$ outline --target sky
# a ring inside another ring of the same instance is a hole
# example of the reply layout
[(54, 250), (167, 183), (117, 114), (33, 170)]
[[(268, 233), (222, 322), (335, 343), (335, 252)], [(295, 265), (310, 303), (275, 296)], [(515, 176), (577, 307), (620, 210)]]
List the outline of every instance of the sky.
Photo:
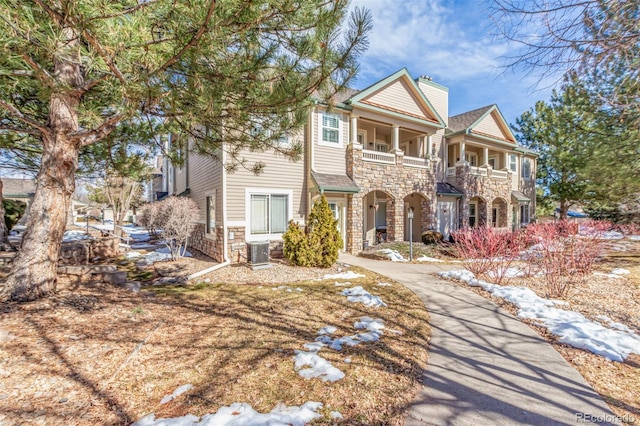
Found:
[(360, 72), (352, 87), (361, 90), (406, 66), (413, 78), (423, 75), (432, 77), (433, 81), (449, 88), (449, 115), (451, 116), (496, 103), (508, 123), (515, 123), (515, 119), (534, 105), (537, 100), (549, 100), (552, 87), (557, 79), (552, 77), (540, 82), (538, 72), (530, 73), (506, 69), (507, 58), (515, 54), (520, 46), (494, 35), (497, 31), (491, 18), (487, 0), (352, 0), (352, 7), (363, 6), (371, 11), (373, 19), (373, 28), (369, 36), (370, 45), (368, 50), (360, 59)]

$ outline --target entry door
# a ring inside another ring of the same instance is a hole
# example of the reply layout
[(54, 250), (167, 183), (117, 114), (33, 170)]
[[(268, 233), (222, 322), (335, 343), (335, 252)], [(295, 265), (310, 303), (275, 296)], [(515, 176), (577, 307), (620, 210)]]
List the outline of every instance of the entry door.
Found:
[(438, 231), (442, 234), (444, 239), (447, 240), (449, 239), (450, 233), (454, 228), (456, 213), (455, 211), (456, 205), (455, 201), (438, 201), (437, 205), (438, 217), (437, 215), (438, 225)]
[(332, 212), (334, 217), (337, 221), (337, 227), (343, 240), (343, 248), (347, 247), (346, 246), (345, 222), (344, 207), (344, 203), (338, 202), (329, 201), (328, 204)]

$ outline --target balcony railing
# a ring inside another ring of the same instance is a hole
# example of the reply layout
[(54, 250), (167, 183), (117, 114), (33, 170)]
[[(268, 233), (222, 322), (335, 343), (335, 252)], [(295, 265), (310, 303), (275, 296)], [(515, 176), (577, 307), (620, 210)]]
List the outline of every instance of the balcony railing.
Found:
[(471, 166), (469, 169), (471, 175), (483, 176), (487, 176), (487, 169), (482, 167)]
[(411, 157), (405, 156), (403, 160), (403, 164), (410, 167), (421, 168), (428, 168), (429, 166), (429, 159), (416, 157)]
[(396, 158), (395, 154), (368, 150), (363, 150), (363, 160), (365, 161), (381, 163), (388, 164), (396, 164)]
[(507, 179), (508, 176), (507, 171), (499, 170), (493, 170), (492, 173), (492, 177), (498, 179)]

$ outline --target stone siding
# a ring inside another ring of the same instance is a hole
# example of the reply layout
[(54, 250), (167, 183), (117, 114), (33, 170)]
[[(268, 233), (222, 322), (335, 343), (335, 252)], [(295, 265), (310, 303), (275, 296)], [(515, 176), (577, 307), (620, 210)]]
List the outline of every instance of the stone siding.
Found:
[(350, 196), (347, 211), (347, 243), (346, 252), (357, 253), (363, 250), (363, 200), (371, 191), (381, 191), (389, 195), (391, 199), (387, 206), (387, 241), (402, 241), (404, 237), (405, 209), (404, 198), (413, 193), (417, 193), (423, 196), (425, 200), (421, 205), (421, 212), (420, 223), (424, 230), (435, 226), (436, 196), (435, 161), (431, 162), (429, 168), (408, 167), (403, 164), (404, 156), (402, 152), (396, 153), (396, 164), (388, 164), (365, 161), (363, 157), (363, 150), (361, 145), (353, 144), (347, 150), (347, 173), (360, 188), (359, 192)]
[(119, 255), (119, 239), (116, 237), (106, 237), (104, 238), (95, 238), (70, 242), (63, 242), (60, 251), (59, 264), (64, 265), (70, 265), (74, 264), (87, 263), (89, 259), (99, 257), (103, 259), (113, 258)]
[(222, 239), (223, 235), (223, 228), (219, 226), (215, 228), (215, 237), (214, 239), (206, 237), (206, 225), (198, 222), (189, 240), (189, 246), (197, 250), (219, 262), (223, 262), (223, 243)]

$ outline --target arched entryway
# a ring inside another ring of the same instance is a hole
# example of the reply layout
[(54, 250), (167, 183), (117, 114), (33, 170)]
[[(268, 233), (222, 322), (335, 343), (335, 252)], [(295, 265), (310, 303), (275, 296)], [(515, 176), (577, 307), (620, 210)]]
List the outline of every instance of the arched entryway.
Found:
[[(426, 231), (431, 225), (431, 208), (430, 203), (427, 197), (420, 193), (416, 192), (407, 195), (404, 199), (404, 241), (409, 241), (420, 242), (422, 232)], [(409, 211), (413, 210), (413, 218), (409, 220)], [(411, 226), (408, 225), (411, 221)]]
[(363, 198), (363, 228), (362, 237), (365, 245), (372, 245), (389, 240), (391, 236), (390, 224), (393, 222), (395, 198), (390, 194), (384, 191), (374, 190), (366, 194)]
[(498, 197), (493, 200), (490, 213), (489, 222), (490, 226), (500, 228), (504, 228), (508, 226), (508, 205), (506, 200), (502, 197)]

